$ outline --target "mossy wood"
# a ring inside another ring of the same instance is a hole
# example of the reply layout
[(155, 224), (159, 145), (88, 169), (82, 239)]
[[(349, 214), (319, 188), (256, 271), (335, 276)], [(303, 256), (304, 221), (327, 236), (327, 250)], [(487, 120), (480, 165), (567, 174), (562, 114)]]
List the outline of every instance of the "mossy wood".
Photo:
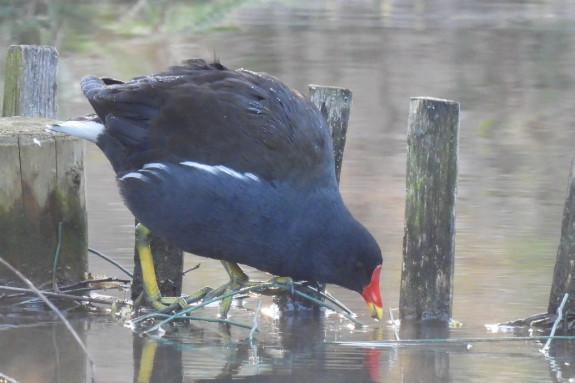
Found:
[(309, 85), (309, 92), (311, 100), (327, 121), (330, 132), (332, 138), (335, 163), (336, 176), (339, 183), (345, 145), (352, 99), (352, 94), (351, 90), (344, 88), (327, 86)]
[[(0, 121), (0, 234), (0, 255), (35, 283), (40, 284), (51, 281), (55, 254), (59, 241), (61, 245), (57, 271), (57, 281), (63, 285), (83, 279), (87, 268), (87, 237), (83, 164), (83, 143), (78, 139), (63, 135), (47, 133), (45, 127), (57, 114), (56, 80), (58, 53), (54, 46), (14, 45), (9, 47), (6, 60), (3, 111)], [(19, 283), (16, 277), (6, 269), (0, 267), (0, 283)], [(62, 222), (61, 242), (58, 237), (58, 226)]]
[(575, 157), (571, 167), (563, 216), (560, 242), (557, 253), (551, 290), (548, 308), (548, 315), (555, 316), (565, 293), (569, 293), (569, 298), (564, 307), (564, 312), (569, 313), (575, 313)]
[[(78, 139), (63, 135), (45, 132), (45, 126), (54, 120), (23, 117), (0, 118), (0, 234), (0, 255), (35, 283), (40, 284), (51, 281), (54, 256), (58, 243), (58, 225), (62, 221), (62, 234), (61, 247), (57, 271), (57, 279), (60, 284), (75, 282), (84, 278), (84, 274), (87, 270), (87, 241), (86, 234), (85, 185), (83, 171), (83, 143)], [(0, 266), (0, 283), (5, 284), (12, 283), (18, 280), (6, 269)]]
[(56, 80), (58, 53), (54, 47), (29, 45), (11, 45), (8, 49), (6, 60), (3, 106), (2, 117), (19, 116), (57, 118), (57, 91)]
[(451, 317), (455, 235), (455, 215), (457, 188), (459, 125), (459, 104), (452, 101), (429, 98), (411, 98), (408, 122), (408, 141), (406, 189), (405, 227), (400, 295), (400, 320), (405, 321), (419, 321), (448, 323)]

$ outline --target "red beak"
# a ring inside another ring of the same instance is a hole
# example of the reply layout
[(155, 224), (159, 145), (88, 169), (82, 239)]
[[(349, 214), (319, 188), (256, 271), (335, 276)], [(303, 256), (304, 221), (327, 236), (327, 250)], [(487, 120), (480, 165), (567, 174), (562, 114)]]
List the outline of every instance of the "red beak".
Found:
[(383, 315), (382, 305), (380, 293), (379, 284), (380, 274), (382, 266), (380, 265), (375, 268), (372, 275), (370, 284), (363, 289), (362, 295), (369, 307), (372, 313), (372, 317), (379, 320), (382, 319)]

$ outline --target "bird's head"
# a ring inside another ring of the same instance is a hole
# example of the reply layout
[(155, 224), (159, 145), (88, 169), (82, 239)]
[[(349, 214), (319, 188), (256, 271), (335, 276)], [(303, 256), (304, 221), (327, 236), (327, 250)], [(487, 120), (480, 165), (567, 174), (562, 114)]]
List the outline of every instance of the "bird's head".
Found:
[(355, 232), (354, 235), (345, 236), (344, 242), (340, 241), (336, 247), (332, 247), (332, 251), (330, 261), (337, 265), (332, 271), (331, 280), (330, 282), (360, 293), (366, 302), (372, 314), (373, 318), (380, 320), (383, 316), (382, 303), (379, 284), (382, 265), (382, 257), (380, 248), (373, 237), (362, 225), (355, 221), (355, 225), (347, 228)]
[(291, 275), (298, 275), (299, 279), (334, 284), (357, 292), (362, 295), (371, 311), (374, 318), (382, 319), (383, 313), (379, 285), (380, 275), (383, 261), (380, 247), (370, 232), (352, 216), (348, 209), (344, 206), (339, 193), (329, 190), (315, 199), (309, 199), (309, 203), (302, 208), (301, 218), (293, 226), (296, 230), (291, 234), (295, 241), (290, 241), (294, 246), (285, 249), (289, 253), (300, 254), (300, 260), (295, 264), (307, 266), (292, 270)]

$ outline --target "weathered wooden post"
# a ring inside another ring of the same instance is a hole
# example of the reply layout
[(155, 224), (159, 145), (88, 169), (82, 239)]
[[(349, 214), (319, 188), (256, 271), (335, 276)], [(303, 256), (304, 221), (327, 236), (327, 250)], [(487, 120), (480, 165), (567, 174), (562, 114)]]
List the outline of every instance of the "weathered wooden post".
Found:
[[(54, 121), (42, 117), (54, 118), (56, 114), (56, 80), (57, 50), (52, 47), (30, 46), (11, 46), (8, 51), (5, 79), (4, 110), (0, 125), (0, 255), (37, 284), (51, 280), (55, 252), (59, 243), (58, 226), (62, 223), (60, 255), (56, 275), (59, 282), (65, 284), (83, 279), (87, 268), (87, 238), (83, 167), (83, 144), (76, 138), (45, 132), (46, 125)], [(4, 284), (17, 281), (9, 271), (0, 266), (0, 279)], [(17, 114), (25, 117), (9, 117)]]
[(52, 118), (57, 118), (57, 92), (56, 80), (58, 56), (57, 50), (53, 47), (47, 46), (35, 46), (13, 45), (8, 48), (5, 72), (5, 84), (2, 117), (18, 116)]
[(418, 321), (448, 323), (451, 317), (455, 235), (455, 214), (457, 187), (459, 124), (459, 102), (429, 98), (411, 98), (408, 122), (408, 139), (405, 224), (402, 272), (400, 294), (400, 320), (410, 322)]
[(336, 178), (339, 183), (345, 145), (352, 98), (352, 93), (350, 89), (330, 86), (309, 85), (309, 89), (310, 99), (326, 119), (331, 134), (335, 161)]
[[(312, 102), (318, 109), (326, 120), (329, 131), (332, 139), (335, 162), (335, 169), (337, 181), (339, 182), (344, 151), (352, 98), (352, 93), (349, 89), (337, 87), (316, 85), (309, 84), (309, 95)], [(307, 300), (288, 294), (279, 293), (274, 297), (274, 301), (278, 306), (280, 311), (284, 313), (292, 311), (317, 309), (317, 305)], [(326, 286), (319, 286), (322, 291)]]
[(575, 157), (572, 163), (568, 184), (567, 195), (564, 207), (563, 217), (560, 242), (557, 253), (553, 279), (547, 312), (549, 316), (555, 316), (565, 293), (569, 293), (569, 298), (564, 307), (564, 312), (568, 312), (575, 313)]

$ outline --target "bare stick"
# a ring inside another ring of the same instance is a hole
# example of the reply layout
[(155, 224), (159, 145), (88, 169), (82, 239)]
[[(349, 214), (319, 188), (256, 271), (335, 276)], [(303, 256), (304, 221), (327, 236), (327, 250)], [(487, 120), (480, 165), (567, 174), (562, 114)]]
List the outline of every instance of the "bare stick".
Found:
[(60, 252), (62, 241), (62, 222), (58, 222), (57, 234), (57, 238), (58, 240), (56, 250), (54, 255), (54, 259), (52, 273), (52, 288), (54, 293), (58, 293), (59, 291), (56, 275), (57, 275), (57, 269)]
[(550, 337), (547, 341), (543, 348), (542, 347), (541, 352), (545, 353), (549, 350), (551, 341), (553, 338), (558, 325), (562, 319), (563, 317), (563, 310), (566, 303), (568, 299), (569, 295), (568, 293), (565, 293), (560, 305), (557, 311), (557, 316), (556, 320), (553, 325), (551, 330)]
[(253, 323), (253, 326), (250, 331), (249, 336), (248, 338), (250, 342), (253, 340), (253, 335), (258, 328), (258, 323), (257, 319), (259, 314), (261, 304), (261, 300), (259, 300), (255, 311)]
[(102, 253), (94, 249), (88, 247), (88, 251), (94, 254), (111, 263), (117, 267), (131, 278), (133, 278), (133, 274), (128, 270), (116, 261)]

